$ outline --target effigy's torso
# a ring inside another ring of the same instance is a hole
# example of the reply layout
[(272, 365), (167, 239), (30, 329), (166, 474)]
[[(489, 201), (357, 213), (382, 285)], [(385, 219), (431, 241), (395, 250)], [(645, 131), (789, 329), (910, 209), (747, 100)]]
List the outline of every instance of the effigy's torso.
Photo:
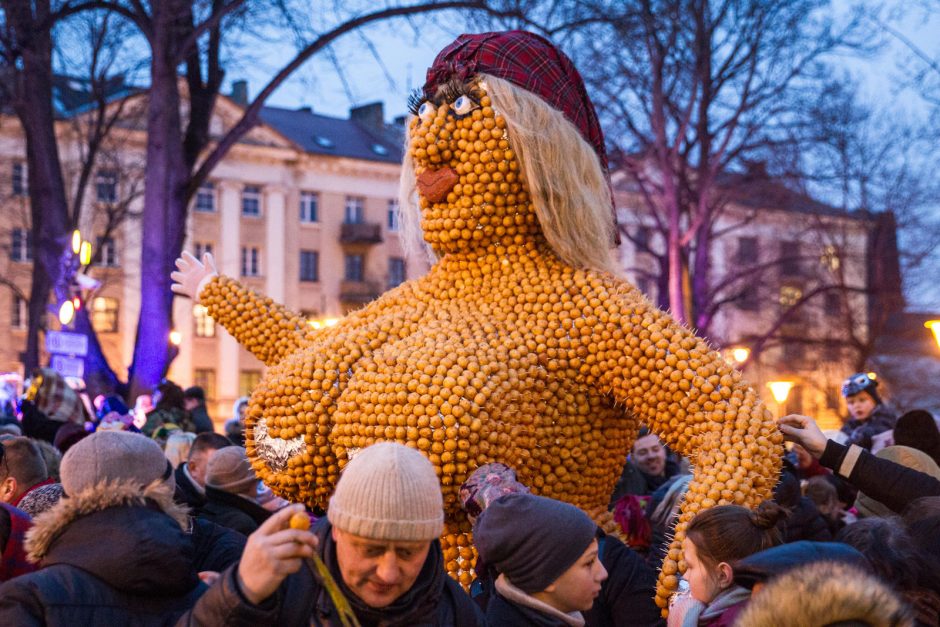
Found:
[(458, 488), (477, 466), (496, 460), (516, 468), (521, 480), (541, 494), (570, 501), (590, 511), (605, 505), (638, 425), (597, 388), (590, 369), (606, 332), (611, 343), (619, 333), (595, 292), (605, 284), (597, 274), (569, 269), (533, 247), (523, 253), (462, 263), (466, 281), (443, 261), (427, 277), (402, 287), (347, 318), (340, 334), (324, 334), (270, 369), (252, 401), (249, 450), (270, 463), (272, 439), (295, 440), (305, 450), (287, 463), (287, 472), (264, 477), (288, 497), (324, 507), (341, 468), (356, 451), (377, 441), (396, 441), (428, 454), (441, 479), (447, 514), (459, 517)]

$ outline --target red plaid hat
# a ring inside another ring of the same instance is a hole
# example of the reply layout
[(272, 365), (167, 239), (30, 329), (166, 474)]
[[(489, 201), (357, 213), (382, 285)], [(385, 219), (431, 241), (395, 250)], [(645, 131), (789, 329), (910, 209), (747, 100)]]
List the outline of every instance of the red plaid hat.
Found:
[(427, 72), (426, 82), (423, 89), (426, 97), (432, 97), (438, 86), (452, 79), (467, 81), (482, 72), (508, 81), (538, 96), (562, 113), (578, 129), (582, 136), (594, 149), (601, 163), (605, 178), (609, 181), (608, 162), (603, 135), (594, 106), (589, 98), (582, 78), (570, 59), (546, 39), (530, 32), (516, 30), (512, 31), (462, 35), (440, 52)]

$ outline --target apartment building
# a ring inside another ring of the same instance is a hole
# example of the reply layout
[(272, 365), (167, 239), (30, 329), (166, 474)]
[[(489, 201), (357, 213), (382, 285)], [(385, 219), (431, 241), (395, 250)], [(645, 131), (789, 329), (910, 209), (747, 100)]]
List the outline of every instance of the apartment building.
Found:
[[(260, 124), (235, 146), (199, 190), (190, 211), (185, 249), (196, 255), (211, 251), (220, 271), (306, 316), (314, 325), (326, 324), (373, 299), (387, 289), (427, 272), (426, 260), (406, 257), (398, 236), (397, 200), (404, 131), (402, 122), (385, 124), (381, 102), (352, 109), (348, 118), (325, 117), (307, 109), (264, 108)], [(145, 136), (139, 123), (129, 122), (112, 131), (106, 164), (96, 169), (87, 196), (80, 229), (96, 248), (96, 262), (88, 273), (102, 283), (86, 300), (104, 351), (120, 377), (131, 361), (140, 306), (140, 259), (143, 237), (139, 220), (141, 198), (138, 192)], [(6, 248), (0, 267), (8, 289), (0, 290), (0, 335), (10, 338), (0, 346), (0, 370), (20, 370), (19, 353), (25, 348), (26, 308), (31, 264), (24, 140), (14, 117), (6, 115), (0, 125), (0, 190), (5, 192), (2, 207)], [(206, 389), (212, 416), (219, 422), (230, 416), (233, 402), (250, 392), (262, 375), (264, 366), (188, 299), (178, 298), (174, 305), (174, 324), (181, 341), (168, 377), (184, 386), (198, 384)], [(220, 97), (210, 130), (217, 137), (240, 117), (244, 86), (237, 86), (231, 97)], [(72, 179), (80, 152), (73, 116), (64, 115), (59, 131), (67, 178)], [(103, 238), (109, 209), (126, 202), (125, 218)], [(58, 323), (50, 316), (51, 329)]]

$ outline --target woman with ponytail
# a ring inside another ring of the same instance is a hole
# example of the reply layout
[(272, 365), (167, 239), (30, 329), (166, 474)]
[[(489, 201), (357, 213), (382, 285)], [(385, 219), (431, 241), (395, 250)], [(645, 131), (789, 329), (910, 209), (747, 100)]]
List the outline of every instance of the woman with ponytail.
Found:
[(686, 570), (683, 577), (688, 584), (688, 591), (678, 594), (670, 609), (668, 622), (669, 626), (694, 627), (718, 627), (733, 624), (736, 617), (743, 609), (750, 597), (750, 591), (734, 584), (733, 563), (752, 554), (781, 544), (783, 538), (777, 524), (785, 518), (787, 511), (772, 501), (764, 501), (753, 511), (737, 505), (721, 505), (703, 511), (696, 515), (689, 524), (682, 548), (686, 563)]

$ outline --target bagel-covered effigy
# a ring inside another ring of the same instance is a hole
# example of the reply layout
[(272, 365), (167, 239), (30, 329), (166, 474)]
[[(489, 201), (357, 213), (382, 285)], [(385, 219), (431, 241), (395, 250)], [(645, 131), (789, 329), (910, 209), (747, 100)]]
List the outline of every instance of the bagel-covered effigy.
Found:
[(753, 506), (769, 496), (780, 467), (782, 438), (755, 391), (706, 342), (659, 310), (618, 274), (610, 253), (616, 237), (603, 137), (585, 86), (570, 60), (541, 37), (518, 31), (462, 36), (439, 54), (413, 107), (402, 179), (402, 220), (415, 226), (438, 258), (425, 277), (404, 283), (329, 328), (314, 330), (301, 317), (225, 276), (204, 281), (197, 295), (209, 314), (269, 367), (252, 396), (247, 418), (246, 448), (260, 477), (281, 497), (325, 508), (343, 466), (360, 448), (389, 439), (418, 449), (430, 458), (440, 477), (447, 519), (443, 545), (448, 571), (468, 585), (475, 557), (469, 525), (458, 504), (458, 487), (478, 465), (496, 461), (510, 465), (534, 492), (578, 505), (609, 529), (608, 499), (641, 423), (646, 425), (674, 450), (691, 458), (694, 473), (669, 552), (662, 566), (656, 600), (663, 609), (684, 568), (680, 546), (687, 523), (697, 511), (725, 502)]

